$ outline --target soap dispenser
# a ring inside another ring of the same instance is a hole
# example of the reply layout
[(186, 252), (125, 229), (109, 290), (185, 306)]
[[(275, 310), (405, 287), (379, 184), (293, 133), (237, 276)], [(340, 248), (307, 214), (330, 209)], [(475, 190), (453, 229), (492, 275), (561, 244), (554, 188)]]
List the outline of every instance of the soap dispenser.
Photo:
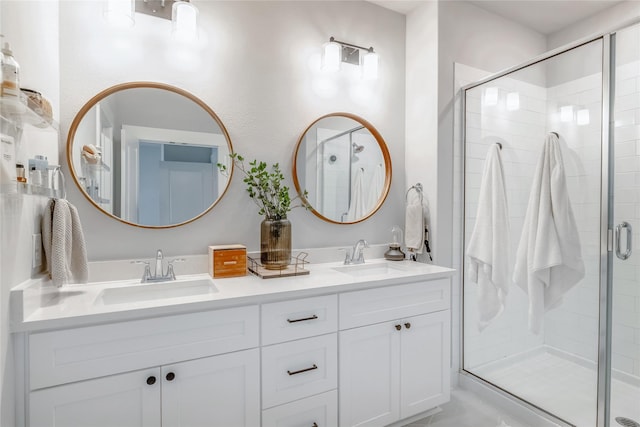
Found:
[(405, 259), (405, 254), (401, 250), (402, 239), (403, 233), (400, 227), (396, 225), (391, 229), (392, 235), (392, 241), (389, 245), (389, 249), (385, 252), (384, 257), (385, 259), (393, 261), (401, 261)]

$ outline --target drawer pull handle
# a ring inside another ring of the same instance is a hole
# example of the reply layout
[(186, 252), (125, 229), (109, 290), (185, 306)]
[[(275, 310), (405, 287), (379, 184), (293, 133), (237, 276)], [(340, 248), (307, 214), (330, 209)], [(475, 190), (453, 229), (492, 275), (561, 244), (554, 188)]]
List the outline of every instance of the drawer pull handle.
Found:
[(411, 323), (408, 322), (404, 324), (405, 328), (408, 329), (411, 327)]
[(166, 376), (166, 380), (169, 381), (173, 381), (175, 378), (175, 374), (173, 372), (169, 372)]
[(151, 376), (147, 378), (146, 383), (149, 385), (154, 385), (156, 381), (156, 377), (155, 376)]
[(237, 264), (237, 261), (226, 261), (222, 263), (225, 265), (233, 265)]
[(402, 327), (400, 324), (396, 324), (395, 327), (396, 330), (400, 331)]
[(305, 321), (314, 320), (318, 319), (318, 317), (317, 315), (313, 315), (313, 316), (305, 318), (295, 319), (287, 319), (288, 324), (289, 323), (293, 323)]
[(290, 376), (306, 372), (313, 370), (318, 369), (317, 365), (315, 364), (312, 365), (314, 366), (304, 369), (303, 369), (296, 371), (291, 371), (287, 370), (287, 372)]

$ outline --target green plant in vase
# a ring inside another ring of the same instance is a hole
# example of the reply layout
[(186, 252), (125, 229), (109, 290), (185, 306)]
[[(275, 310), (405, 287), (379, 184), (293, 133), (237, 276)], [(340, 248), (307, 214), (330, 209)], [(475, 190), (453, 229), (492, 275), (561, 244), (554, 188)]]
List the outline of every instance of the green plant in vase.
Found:
[[(258, 213), (265, 217), (261, 224), (261, 264), (269, 269), (282, 269), (289, 265), (291, 258), (291, 224), (286, 215), (293, 209), (299, 207), (310, 209), (305, 200), (307, 194), (306, 190), (301, 198), (299, 194), (292, 198), (289, 193), (289, 187), (284, 184), (284, 177), (277, 162), (269, 167), (265, 162), (254, 160), (245, 165), (245, 158), (235, 152), (229, 156), (244, 176), (243, 181), (246, 185), (246, 189), (250, 197), (259, 208)], [(228, 173), (227, 166), (219, 163), (218, 167), (222, 173)]]

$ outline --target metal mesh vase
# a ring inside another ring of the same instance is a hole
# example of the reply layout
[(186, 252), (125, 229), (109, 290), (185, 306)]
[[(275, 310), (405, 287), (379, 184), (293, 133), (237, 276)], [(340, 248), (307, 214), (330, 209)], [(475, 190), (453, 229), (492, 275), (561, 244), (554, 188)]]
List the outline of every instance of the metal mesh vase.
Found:
[(274, 220), (264, 219), (261, 224), (261, 263), (265, 268), (276, 270), (285, 268), (290, 264), (291, 256), (291, 223), (288, 219)]

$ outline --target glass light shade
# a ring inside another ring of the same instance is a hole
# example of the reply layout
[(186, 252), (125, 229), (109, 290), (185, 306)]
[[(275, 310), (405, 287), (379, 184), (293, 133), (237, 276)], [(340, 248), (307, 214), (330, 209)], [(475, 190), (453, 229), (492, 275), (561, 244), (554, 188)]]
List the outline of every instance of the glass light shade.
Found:
[(362, 77), (366, 80), (373, 80), (377, 79), (378, 75), (378, 71), (379, 57), (375, 52), (369, 51), (362, 56), (362, 65), (361, 63), (362, 71)]
[(576, 123), (581, 126), (583, 125), (587, 125), (590, 123), (589, 110), (587, 109), (582, 109), (577, 111), (576, 118)]
[(391, 244), (397, 246), (401, 246), (403, 242), (403, 231), (398, 225), (394, 225), (391, 231), (392, 235), (392, 240)]
[(520, 105), (519, 97), (519, 93), (517, 92), (512, 92), (507, 94), (506, 105), (506, 109), (509, 111), (514, 111), (519, 109)]
[(562, 106), (560, 109), (560, 121), (563, 122), (569, 122), (573, 120), (573, 107), (572, 105), (568, 105), (566, 106)]
[(104, 4), (104, 17), (110, 24), (119, 27), (128, 27), (133, 26), (135, 22), (134, 13), (135, 8), (134, 5), (134, 0), (106, 0)]
[(498, 88), (496, 87), (489, 87), (485, 89), (484, 96), (483, 105), (486, 106), (493, 106), (497, 105), (498, 101)]
[(176, 1), (172, 7), (172, 32), (175, 39), (183, 41), (194, 41), (198, 39), (198, 30), (197, 21), (198, 9), (191, 3), (184, 1)]
[(341, 45), (335, 42), (328, 42), (323, 45), (322, 70), (328, 72), (337, 72), (340, 67), (341, 57), (341, 53), (342, 49)]

